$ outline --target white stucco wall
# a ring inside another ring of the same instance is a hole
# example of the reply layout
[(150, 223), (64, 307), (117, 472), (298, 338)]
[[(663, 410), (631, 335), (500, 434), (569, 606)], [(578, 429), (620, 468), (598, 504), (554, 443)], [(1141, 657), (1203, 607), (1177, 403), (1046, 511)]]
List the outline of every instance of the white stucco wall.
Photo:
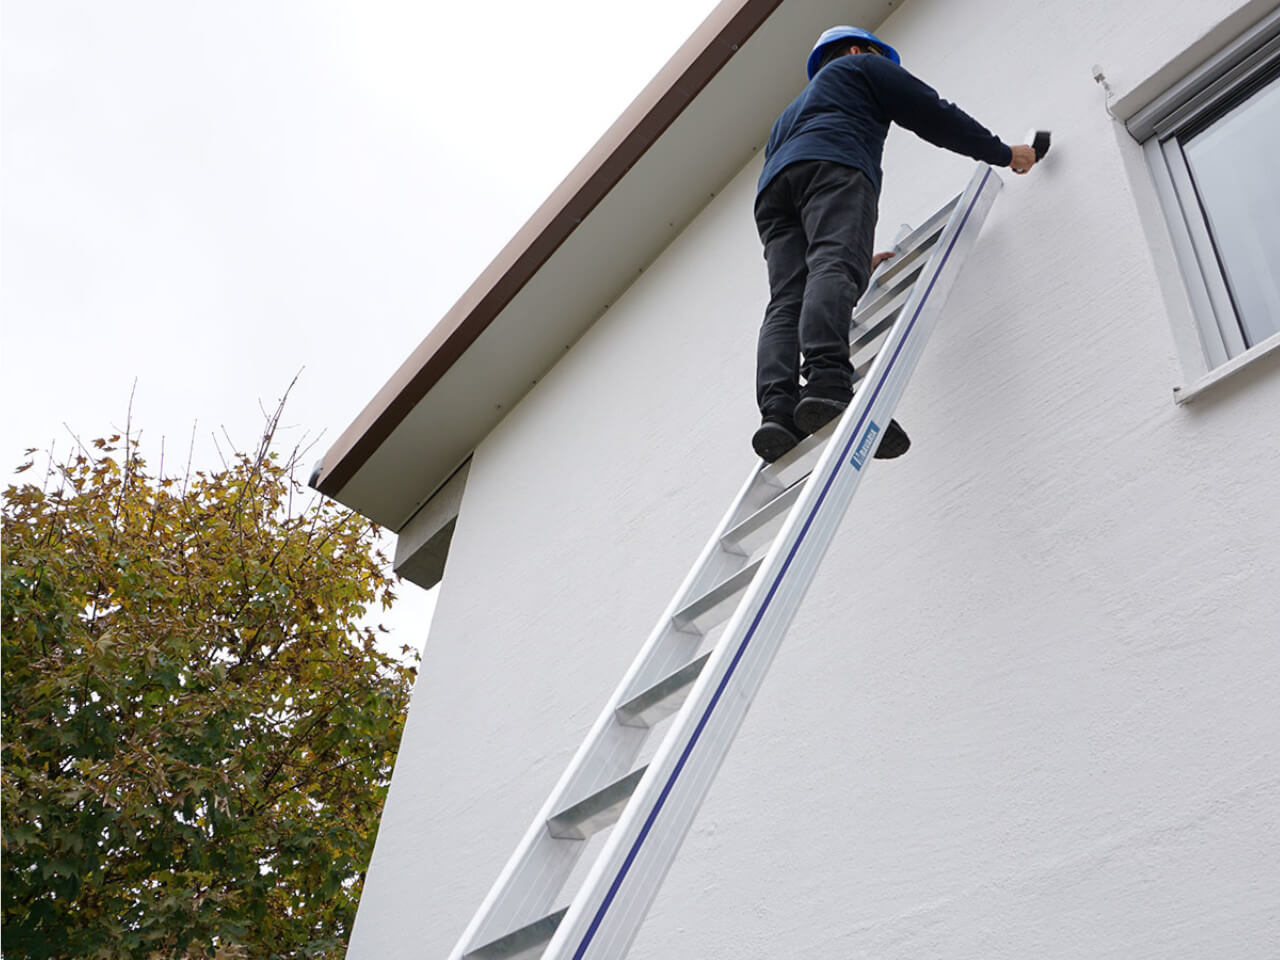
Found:
[[(1139, 215), (1151, 200), (1133, 162), (1138, 148), (1106, 113), (1089, 68), (1100, 62), (1120, 94), (1137, 87), (1242, 6), (1229, 0), (909, 1), (882, 29), (917, 73), (1011, 141), (1036, 124), (1054, 129), (1051, 159), (1027, 178), (1003, 173), (1006, 185), (897, 414), (916, 442), (909, 456), (871, 470), (636, 945), (633, 958), (1276, 958), (1280, 953), (1280, 357), (1253, 365), (1189, 407), (1175, 407), (1170, 389), (1182, 380), (1158, 272), (1167, 268)], [(758, 163), (746, 168), (477, 449), (349, 956), (360, 959), (443, 956), (469, 918), (751, 464), (753, 340), (767, 291), (750, 209)], [(895, 131), (888, 146), (880, 236), (922, 218), (962, 186), (972, 166)]]

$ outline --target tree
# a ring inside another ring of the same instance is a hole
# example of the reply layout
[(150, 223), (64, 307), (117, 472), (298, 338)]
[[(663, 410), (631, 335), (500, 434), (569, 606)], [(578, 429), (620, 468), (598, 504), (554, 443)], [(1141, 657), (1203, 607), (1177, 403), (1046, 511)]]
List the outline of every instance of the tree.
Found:
[(179, 477), (151, 476), (128, 429), (52, 466), (44, 486), (10, 486), (3, 495), (3, 922), (6, 953), (22, 957), (279, 958), (342, 956), (405, 716), (414, 667), (376, 649), (374, 629), (361, 624), (368, 606), (394, 599), (373, 525), (321, 498), (296, 507), (295, 454), (283, 460), (271, 450), (278, 410), (257, 452), (237, 455), (221, 469)]

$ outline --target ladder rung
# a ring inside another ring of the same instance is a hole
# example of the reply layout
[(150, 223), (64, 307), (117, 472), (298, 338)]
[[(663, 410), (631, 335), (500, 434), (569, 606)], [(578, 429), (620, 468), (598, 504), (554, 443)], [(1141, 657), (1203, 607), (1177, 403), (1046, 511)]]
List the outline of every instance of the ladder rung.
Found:
[(786, 513), (799, 497), (803, 489), (803, 481), (808, 475), (797, 480), (770, 501), (724, 534), (721, 539), (721, 544), (727, 549), (742, 549), (746, 546), (748, 554), (751, 543), (749, 539), (767, 527), (772, 521)]
[(821, 452), (825, 442), (811, 435), (806, 437), (794, 448), (772, 463), (760, 468), (758, 476), (763, 480), (772, 481), (780, 490), (789, 487), (791, 483), (808, 475)]
[(646, 768), (640, 767), (553, 816), (546, 823), (551, 836), (561, 839), (584, 840), (613, 824), (617, 820), (640, 780)]
[(860, 301), (852, 316), (852, 323), (855, 328), (867, 324), (869, 318), (875, 318), (893, 309), (910, 294), (925, 262), (920, 262), (907, 270), (899, 280), (891, 284), (878, 287), (873, 291), (869, 291)]
[(892, 279), (899, 273), (918, 260), (923, 260), (932, 250), (933, 245), (945, 226), (945, 220), (936, 223), (918, 238), (910, 240), (913, 245), (890, 260), (884, 267), (878, 279), (881, 284)]
[(648, 727), (679, 709), (687, 693), (700, 673), (710, 655), (709, 651), (670, 674), (618, 707), (615, 714), (619, 722), (628, 726)]
[(872, 285), (873, 289), (890, 279), (904, 268), (909, 257), (926, 247), (932, 247), (945, 227), (960, 197), (956, 197), (945, 205), (924, 223), (917, 227), (896, 243), (898, 255), (880, 268), (874, 276)]
[[(741, 570), (722, 581), (706, 593), (674, 614), (673, 621), (677, 628), (683, 630), (691, 626), (699, 632), (705, 633), (712, 626), (719, 622), (718, 617), (722, 612), (731, 612), (732, 602), (747, 588), (764, 558), (760, 558), (748, 564)], [(725, 611), (721, 608), (730, 608)]]
[(870, 339), (851, 352), (851, 361), (854, 366), (853, 379), (856, 387), (868, 374), (873, 363), (890, 336), (890, 331), (885, 331)]
[(888, 332), (895, 321), (901, 305), (908, 299), (910, 291), (905, 289), (899, 296), (891, 301), (889, 305), (892, 309), (883, 311), (880, 315), (873, 318), (872, 322), (855, 327), (850, 343), (851, 351), (856, 351), (878, 337)]
[(465, 954), (463, 960), (531, 960), (541, 954), (542, 950), (550, 941), (569, 908), (565, 907)]

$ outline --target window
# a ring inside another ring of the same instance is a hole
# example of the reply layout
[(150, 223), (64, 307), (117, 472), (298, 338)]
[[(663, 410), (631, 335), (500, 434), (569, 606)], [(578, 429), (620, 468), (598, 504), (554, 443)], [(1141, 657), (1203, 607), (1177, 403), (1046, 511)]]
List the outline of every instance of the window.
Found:
[(1269, 349), (1280, 335), (1280, 14), (1276, 11), (1129, 121), (1128, 130), (1143, 143), (1171, 235), (1203, 350), (1206, 369), (1213, 370), (1265, 343)]

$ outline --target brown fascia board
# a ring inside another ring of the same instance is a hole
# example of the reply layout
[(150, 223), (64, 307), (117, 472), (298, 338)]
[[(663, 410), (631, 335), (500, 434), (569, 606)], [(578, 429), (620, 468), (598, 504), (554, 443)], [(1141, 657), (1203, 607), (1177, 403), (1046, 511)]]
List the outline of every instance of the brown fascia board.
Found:
[(328, 496), (335, 496), (427, 393), (476, 340), (580, 224), (784, 0), (723, 0), (432, 330), (325, 455), (311, 485)]

